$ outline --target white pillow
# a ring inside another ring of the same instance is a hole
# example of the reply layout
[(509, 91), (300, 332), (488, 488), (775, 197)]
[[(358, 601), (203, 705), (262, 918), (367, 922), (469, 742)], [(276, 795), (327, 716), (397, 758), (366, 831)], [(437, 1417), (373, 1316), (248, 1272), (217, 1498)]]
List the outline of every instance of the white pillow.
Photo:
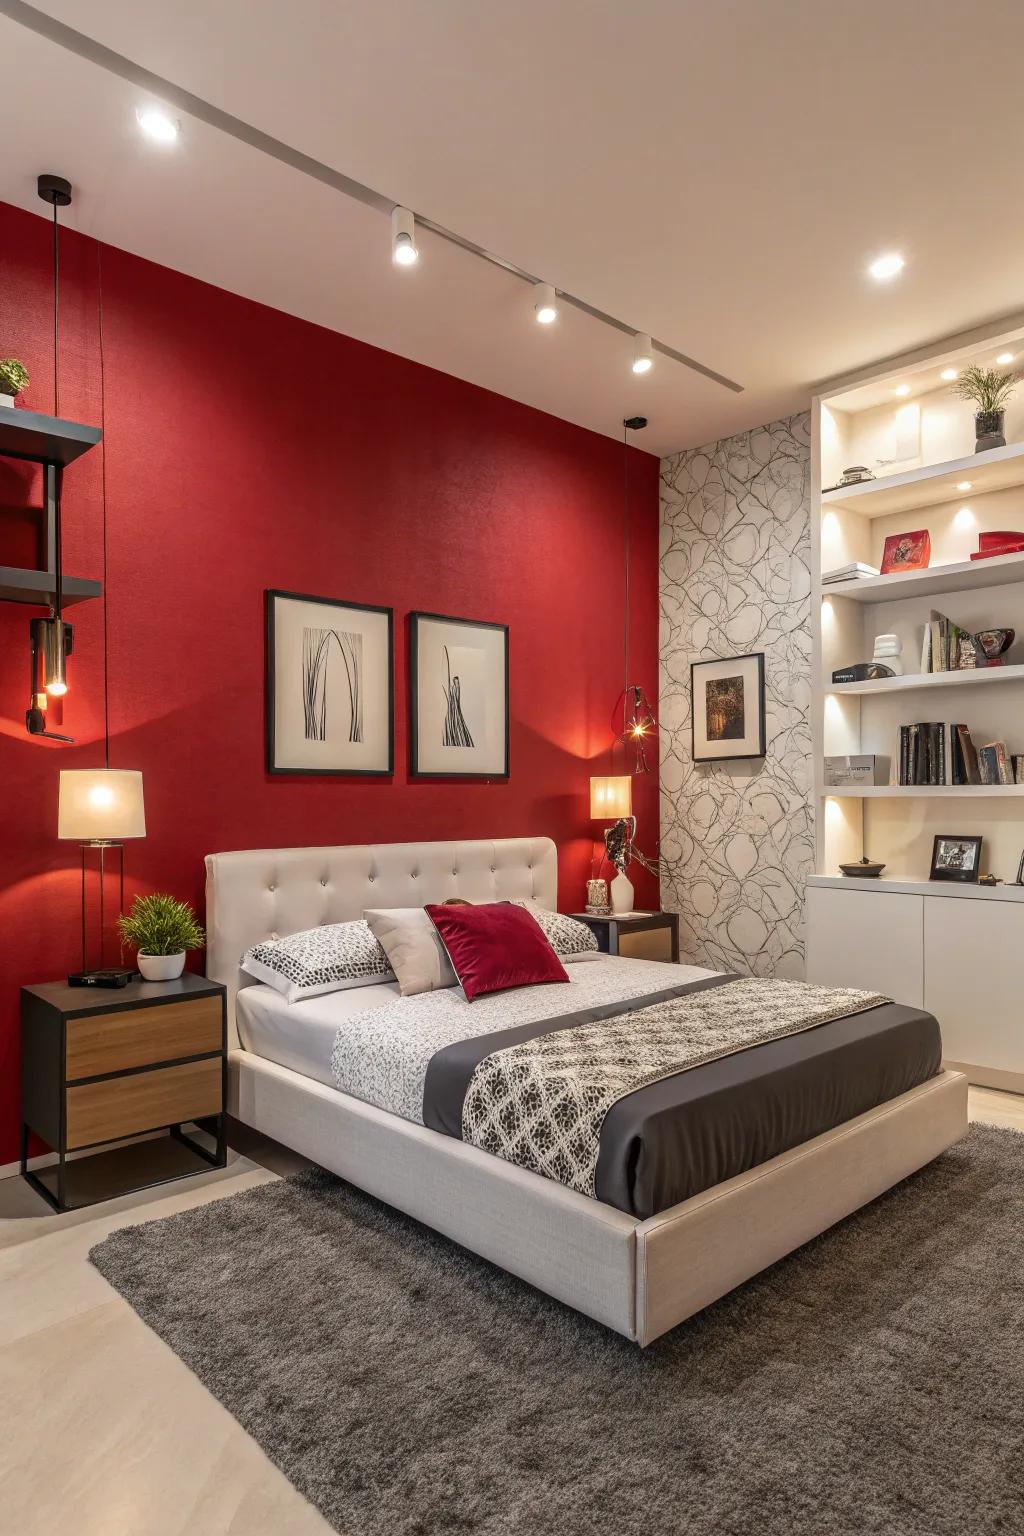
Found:
[(567, 915), (541, 907), (533, 898), (515, 899), (514, 903), (527, 909), (538, 923), (549, 943), (563, 963), (601, 958), (597, 939), (592, 930), (585, 924)]
[(442, 942), (423, 907), (366, 910), (363, 915), (374, 936), (382, 947), (398, 981), (403, 996), (456, 986), (458, 981)]
[(242, 956), (241, 967), (246, 973), (274, 988), (290, 1003), (332, 992), (396, 979), (386, 955), (365, 921), (358, 920), (345, 923), (327, 925), (254, 945)]

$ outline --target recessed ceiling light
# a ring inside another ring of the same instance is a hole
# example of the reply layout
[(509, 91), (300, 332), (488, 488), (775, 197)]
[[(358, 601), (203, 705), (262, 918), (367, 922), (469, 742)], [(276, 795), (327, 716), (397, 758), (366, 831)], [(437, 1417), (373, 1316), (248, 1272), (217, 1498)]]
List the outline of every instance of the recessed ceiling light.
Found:
[(956, 483), (956, 489), (961, 492), (969, 491), (972, 487), (972, 482), (965, 481)]
[(180, 124), (160, 108), (150, 106), (139, 108), (136, 113), (137, 120), (142, 131), (153, 141), (164, 144), (174, 143), (179, 138)]
[(1010, 352), (1003, 352), (997, 356), (995, 360), (997, 365), (1006, 366), (1013, 362), (1014, 358), (1014, 354)]
[(648, 334), (637, 333), (635, 337), (635, 346), (632, 370), (635, 374), (642, 374), (650, 371), (653, 365), (653, 355), (652, 338)]
[(943, 369), (940, 375), (941, 379), (945, 381), (952, 381), (956, 379), (958, 375), (958, 371), (954, 368), (950, 367), (950, 368)]
[(898, 275), (905, 265), (904, 258), (897, 253), (887, 253), (874, 260), (869, 267), (870, 275), (877, 281), (888, 281)]
[(894, 394), (899, 397), (904, 397), (910, 394), (910, 385), (906, 383), (903, 383), (894, 388)]

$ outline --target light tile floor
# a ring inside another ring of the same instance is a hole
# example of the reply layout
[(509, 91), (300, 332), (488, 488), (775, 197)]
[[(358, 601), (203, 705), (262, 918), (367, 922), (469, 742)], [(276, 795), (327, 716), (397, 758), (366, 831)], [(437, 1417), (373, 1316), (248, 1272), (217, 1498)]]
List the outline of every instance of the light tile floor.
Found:
[[(257, 1185), (304, 1166), (293, 1154), (240, 1129), (228, 1168), (65, 1216), (55, 1216), (20, 1179), (0, 1180), (0, 1487), (3, 1504), (0, 1528), (28, 1536), (52, 1536), (65, 1530), (83, 1536), (326, 1536), (330, 1528), (202, 1385), (88, 1263), (88, 1249), (115, 1227), (173, 1213)], [(971, 1119), (1024, 1131), (1024, 1097), (973, 1087), (969, 1095)]]

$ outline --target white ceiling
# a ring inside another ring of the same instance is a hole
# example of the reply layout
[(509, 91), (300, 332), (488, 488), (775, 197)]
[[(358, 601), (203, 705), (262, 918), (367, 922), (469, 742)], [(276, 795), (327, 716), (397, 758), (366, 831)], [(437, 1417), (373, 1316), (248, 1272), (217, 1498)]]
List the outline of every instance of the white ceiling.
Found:
[[(1019, 0), (858, 0), (854, 6), (795, 0), (357, 0), (46, 0), (41, 9), (140, 65), (745, 384), (736, 395), (662, 357), (645, 379), (631, 375), (629, 339), (570, 309), (549, 329), (533, 324), (530, 291), (516, 279), (426, 234), (418, 269), (391, 269), (386, 218), (189, 117), (179, 146), (164, 152), (142, 140), (133, 119), (139, 88), (0, 16), (0, 198), (38, 211), (33, 179), (41, 169), (68, 175), (79, 191), (69, 222), (114, 244), (614, 436), (625, 414), (646, 413), (651, 426), (637, 444), (658, 453), (698, 444), (806, 406), (812, 383), (1024, 307), (1024, 204), (1015, 191), (1024, 130), (1018, 60), (1024, 55), (1024, 9)], [(905, 274), (886, 287), (865, 278), (866, 262), (889, 248), (906, 255)]]

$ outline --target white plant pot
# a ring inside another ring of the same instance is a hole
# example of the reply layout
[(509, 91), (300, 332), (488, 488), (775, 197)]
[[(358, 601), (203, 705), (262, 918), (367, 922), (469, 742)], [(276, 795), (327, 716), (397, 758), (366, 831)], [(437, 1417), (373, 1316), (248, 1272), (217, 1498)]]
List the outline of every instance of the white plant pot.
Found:
[(624, 915), (633, 911), (634, 905), (634, 887), (632, 883), (624, 873), (618, 873), (611, 882), (610, 890), (611, 906), (613, 914)]
[(182, 975), (185, 962), (185, 950), (175, 954), (163, 955), (150, 955), (139, 952), (137, 956), (137, 964), (143, 978), (148, 981), (163, 981), (176, 979)]
[(15, 397), (8, 394), (0, 393), (0, 407), (6, 407), (15, 408)]

